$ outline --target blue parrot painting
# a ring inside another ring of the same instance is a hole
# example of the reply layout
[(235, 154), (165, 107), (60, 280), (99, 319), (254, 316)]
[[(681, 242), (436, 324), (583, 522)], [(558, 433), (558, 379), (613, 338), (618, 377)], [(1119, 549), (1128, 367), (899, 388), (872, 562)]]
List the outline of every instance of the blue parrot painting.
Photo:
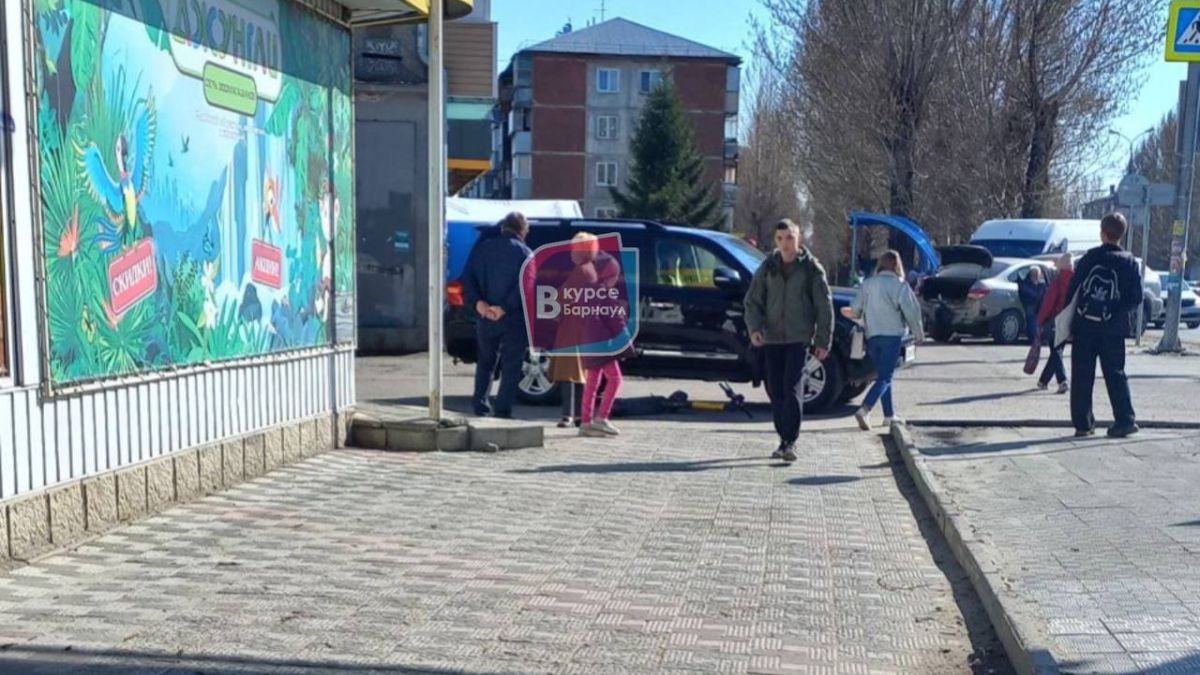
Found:
[(139, 204), (150, 186), (150, 171), (156, 131), (156, 113), (153, 96), (149, 94), (143, 104), (139, 105), (131, 128), (118, 134), (111, 159), (116, 172), (112, 173), (101, 150), (94, 141), (85, 148), (77, 147), (81, 167), (92, 196), (105, 207), (107, 218), (96, 218), (98, 231), (93, 240), (96, 246), (110, 255), (139, 240)]

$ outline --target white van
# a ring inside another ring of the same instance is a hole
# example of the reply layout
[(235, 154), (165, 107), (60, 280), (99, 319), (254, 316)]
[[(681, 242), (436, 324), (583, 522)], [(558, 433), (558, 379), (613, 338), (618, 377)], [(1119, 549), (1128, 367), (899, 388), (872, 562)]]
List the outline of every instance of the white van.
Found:
[(987, 220), (976, 230), (969, 243), (987, 248), (994, 257), (1031, 258), (1041, 255), (1069, 252), (1079, 254), (1101, 245), (1099, 220), (1017, 219)]

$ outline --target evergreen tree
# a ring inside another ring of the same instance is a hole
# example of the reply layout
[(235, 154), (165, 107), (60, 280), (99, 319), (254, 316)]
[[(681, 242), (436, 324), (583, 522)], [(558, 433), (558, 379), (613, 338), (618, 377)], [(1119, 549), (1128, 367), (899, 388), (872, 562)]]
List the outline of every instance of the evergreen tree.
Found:
[(670, 78), (664, 77), (648, 98), (642, 111), (631, 141), (631, 174), (626, 183), (625, 192), (615, 187), (610, 190), (621, 217), (651, 219), (708, 228), (718, 228), (723, 221), (721, 195), (704, 178), (704, 161), (695, 144), (692, 125), (685, 115), (677, 90)]

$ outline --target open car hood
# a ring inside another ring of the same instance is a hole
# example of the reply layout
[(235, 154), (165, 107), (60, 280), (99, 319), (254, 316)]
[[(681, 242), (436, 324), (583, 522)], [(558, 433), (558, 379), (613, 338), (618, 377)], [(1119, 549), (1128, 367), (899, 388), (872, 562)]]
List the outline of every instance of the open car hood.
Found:
[(941, 258), (942, 267), (954, 264), (974, 264), (986, 269), (992, 266), (994, 259), (990, 251), (983, 247), (972, 245), (961, 245), (957, 246), (940, 247), (937, 250)]

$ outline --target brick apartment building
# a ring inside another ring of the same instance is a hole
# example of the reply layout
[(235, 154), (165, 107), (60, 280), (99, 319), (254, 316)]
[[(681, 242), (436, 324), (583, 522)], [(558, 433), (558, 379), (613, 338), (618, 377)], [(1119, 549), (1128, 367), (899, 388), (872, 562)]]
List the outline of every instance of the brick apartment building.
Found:
[(645, 99), (662, 76), (672, 76), (693, 126), (697, 145), (705, 159), (707, 179), (721, 187), (727, 228), (731, 223), (736, 192), (737, 128), (740, 76), (740, 57), (619, 18), (565, 34), (519, 51), (499, 79), (499, 98), (494, 120), (493, 165), (496, 169), (491, 195), (498, 198), (579, 200), (584, 213), (595, 218), (616, 215), (608, 187), (623, 186), (629, 174), (630, 138)]

